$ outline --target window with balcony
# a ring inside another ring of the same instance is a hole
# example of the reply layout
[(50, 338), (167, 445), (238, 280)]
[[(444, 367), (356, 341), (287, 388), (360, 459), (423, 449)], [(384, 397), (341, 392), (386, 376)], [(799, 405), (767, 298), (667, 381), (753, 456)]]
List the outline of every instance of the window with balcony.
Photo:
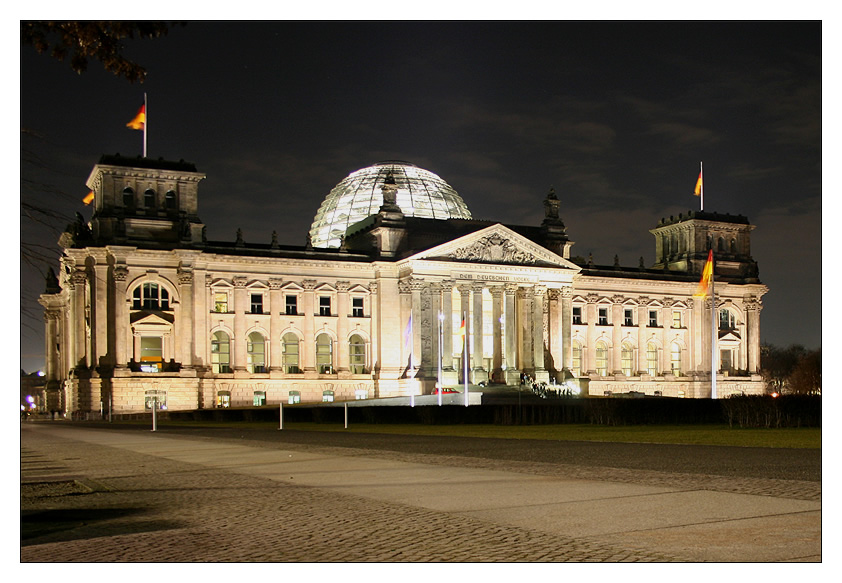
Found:
[(211, 356), (212, 372), (217, 373), (230, 373), (230, 339), (228, 334), (223, 331), (217, 331), (212, 335), (211, 344)]
[(595, 361), (596, 371), (598, 375), (603, 377), (608, 375), (608, 346), (603, 342), (599, 340), (596, 344), (595, 355)]
[(353, 374), (366, 374), (366, 344), (363, 338), (357, 334), (351, 336), (349, 343), (349, 360), (350, 372)]
[(265, 340), (263, 335), (259, 332), (253, 332), (248, 336), (247, 343), (247, 361), (249, 372), (256, 373), (266, 373), (266, 367)]
[(622, 344), (621, 351), (621, 367), (622, 371), (625, 376), (633, 376), (634, 347), (628, 342)]
[(658, 352), (657, 345), (651, 342), (647, 344), (646, 356), (647, 374), (651, 376), (657, 376), (658, 368)]
[(282, 357), (283, 363), (283, 368), (285, 373), (296, 374), (300, 372), (299, 363), (299, 339), (297, 335), (291, 332), (289, 332), (282, 337), (282, 347), (283, 353)]
[(681, 376), (681, 346), (677, 343), (672, 343), (670, 349), (670, 355), (671, 369), (672, 373), (676, 376)]
[(317, 371), (321, 374), (333, 374), (333, 352), (332, 354), (333, 343), (332, 338), (327, 334), (322, 333), (317, 336), (316, 341), (316, 365)]

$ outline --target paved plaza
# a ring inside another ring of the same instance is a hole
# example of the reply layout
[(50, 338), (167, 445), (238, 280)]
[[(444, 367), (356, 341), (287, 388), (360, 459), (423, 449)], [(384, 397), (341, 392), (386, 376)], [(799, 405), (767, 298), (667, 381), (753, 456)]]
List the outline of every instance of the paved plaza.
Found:
[(234, 435), (210, 436), (201, 432), (83, 427), (66, 422), (21, 423), (21, 562), (733, 562), (821, 562), (821, 481), (814, 476), (806, 479), (707, 474), (640, 468), (607, 467), (592, 464), (508, 459), (506, 455), (464, 456), (407, 449), (351, 446), (324, 434), (288, 433), (288, 442), (271, 435), (262, 441)]

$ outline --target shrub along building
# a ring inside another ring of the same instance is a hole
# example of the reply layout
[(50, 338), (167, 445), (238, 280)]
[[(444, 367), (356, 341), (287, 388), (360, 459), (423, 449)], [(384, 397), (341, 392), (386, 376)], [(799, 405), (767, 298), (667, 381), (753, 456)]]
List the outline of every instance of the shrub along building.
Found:
[(752, 226), (745, 217), (695, 211), (660, 221), (654, 229), (656, 262), (650, 267), (602, 266), (570, 256), (571, 245), (552, 190), (544, 198), (545, 217), (540, 225), (526, 226), (474, 220), (459, 194), (437, 175), (405, 162), (382, 162), (350, 174), (328, 194), (316, 215), (304, 246), (280, 246), (274, 233), (262, 243), (208, 240), (198, 212), (200, 173), (189, 163), (104, 156), (91, 172), (87, 185), (94, 192), (93, 215), (87, 224), (80, 215), (58, 241), (63, 251), (58, 277), (51, 271), (41, 302), (45, 309), (48, 408), (75, 414), (140, 412), (149, 407), (148, 389), (159, 390), (159, 401), (170, 410), (387, 397), (432, 393), (440, 371), (444, 386), (483, 383), (519, 384), (522, 375), (599, 396), (632, 392), (673, 397), (710, 397), (712, 348), (710, 298), (693, 297), (710, 247), (716, 256), (717, 396), (764, 391), (759, 374), (759, 318), (764, 287), (749, 249)]

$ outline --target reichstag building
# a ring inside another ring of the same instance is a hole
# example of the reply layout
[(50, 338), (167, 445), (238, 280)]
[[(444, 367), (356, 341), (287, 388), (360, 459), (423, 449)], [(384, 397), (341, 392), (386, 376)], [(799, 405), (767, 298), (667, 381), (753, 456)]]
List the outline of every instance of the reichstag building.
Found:
[[(150, 407), (150, 389), (167, 410), (257, 406), (432, 394), (440, 378), (445, 387), (517, 386), (525, 376), (582, 395), (607, 397), (630, 393), (669, 397), (710, 398), (712, 354), (716, 354), (717, 396), (763, 393), (764, 385), (759, 375), (761, 298), (766, 291), (750, 251), (751, 225), (745, 217), (695, 211), (659, 221), (653, 229), (656, 262), (649, 266), (598, 265), (573, 255), (554, 191), (543, 198), (544, 220), (537, 226), (475, 220), (460, 195), (441, 177), (407, 162), (386, 161), (352, 172), (325, 196), (302, 246), (284, 246), (270, 233), (263, 244), (209, 240), (198, 213), (200, 183), (206, 176), (189, 163), (103, 155), (87, 180), (94, 195), (92, 220), (72, 223), (58, 241), (63, 253), (58, 272), (50, 271), (40, 303), (45, 308), (47, 407), (74, 416), (142, 412)], [(716, 259), (716, 299), (693, 297), (711, 247)]]

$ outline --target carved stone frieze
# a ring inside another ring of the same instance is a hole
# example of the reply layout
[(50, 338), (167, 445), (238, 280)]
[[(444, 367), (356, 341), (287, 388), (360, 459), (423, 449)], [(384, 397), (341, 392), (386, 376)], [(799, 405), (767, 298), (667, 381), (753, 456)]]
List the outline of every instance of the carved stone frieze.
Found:
[(477, 262), (486, 262), (533, 265), (539, 260), (532, 254), (519, 248), (508, 239), (495, 232), (470, 245), (457, 249), (450, 253), (447, 257), (458, 260)]

